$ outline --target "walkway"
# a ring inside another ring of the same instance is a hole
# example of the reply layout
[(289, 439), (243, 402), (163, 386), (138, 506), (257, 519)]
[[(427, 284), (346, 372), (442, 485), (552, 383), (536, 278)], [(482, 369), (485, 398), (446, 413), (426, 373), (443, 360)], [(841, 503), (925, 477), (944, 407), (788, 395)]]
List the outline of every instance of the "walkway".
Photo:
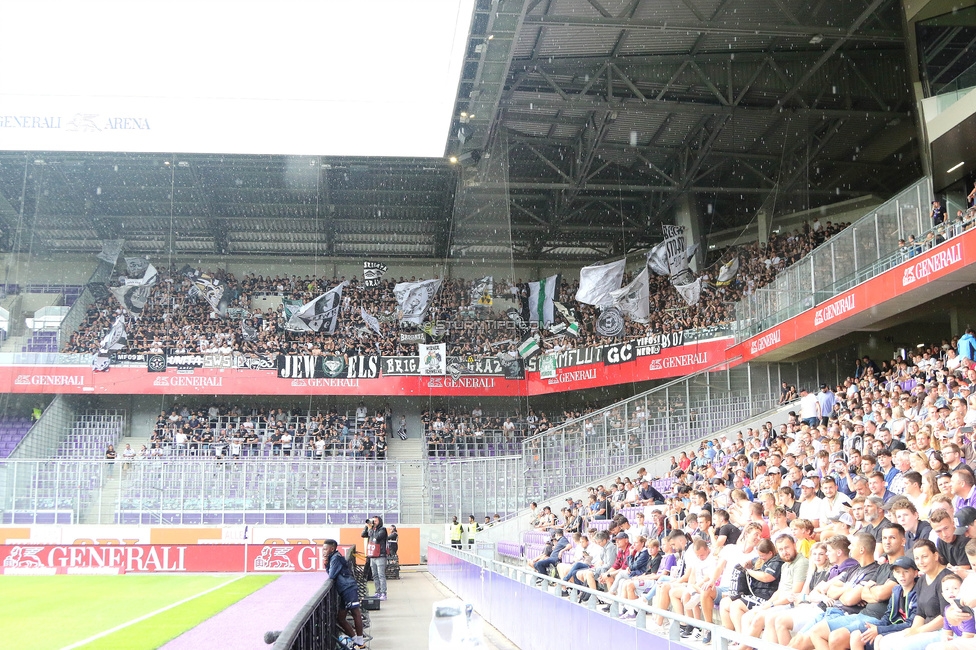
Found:
[[(428, 634), (432, 613), (432, 603), (457, 596), (428, 573), (425, 567), (401, 567), (400, 580), (388, 580), (388, 600), (381, 603), (381, 610), (369, 612), (372, 626), (368, 632), (373, 636), (369, 650), (401, 650), (405, 648), (421, 650), (429, 647)], [(520, 650), (487, 623), (483, 623), (486, 650)]]

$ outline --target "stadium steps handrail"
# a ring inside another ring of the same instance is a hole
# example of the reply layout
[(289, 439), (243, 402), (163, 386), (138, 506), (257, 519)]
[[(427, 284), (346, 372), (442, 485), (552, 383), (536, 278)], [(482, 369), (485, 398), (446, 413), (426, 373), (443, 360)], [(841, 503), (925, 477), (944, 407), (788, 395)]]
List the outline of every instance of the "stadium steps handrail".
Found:
[[(642, 467), (648, 468), (660, 463), (668, 462), (668, 457), (684, 450), (696, 448), (705, 441), (720, 437), (723, 433), (728, 435), (746, 427), (755, 422), (773, 421), (774, 426), (778, 424), (778, 415), (788, 414), (799, 401), (792, 401), (747, 418), (733, 425), (688, 442), (683, 449), (665, 451), (636, 463), (622, 470), (609, 473), (597, 480), (545, 499), (545, 503), (540, 503), (540, 509), (543, 505), (560, 504), (568, 498), (581, 499), (586, 495), (586, 488), (590, 485), (606, 484), (618, 476), (629, 475), (633, 477), (638, 469)], [(524, 531), (529, 510), (527, 506), (484, 531), (483, 536), (479, 535), (479, 541), (493, 542), (519, 539), (520, 533)], [(656, 476), (652, 470), (648, 469), (649, 476)]]

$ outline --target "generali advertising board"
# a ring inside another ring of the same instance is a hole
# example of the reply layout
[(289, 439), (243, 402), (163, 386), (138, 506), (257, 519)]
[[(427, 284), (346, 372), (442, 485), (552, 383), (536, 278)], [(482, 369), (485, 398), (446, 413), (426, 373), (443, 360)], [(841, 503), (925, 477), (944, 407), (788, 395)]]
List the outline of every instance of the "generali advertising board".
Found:
[[(897, 266), (811, 309), (729, 349), (728, 358), (741, 357), (743, 361), (751, 360), (780, 347), (797, 341), (823, 328), (834, 324), (901, 295), (916, 291), (924, 292), (925, 285), (948, 275), (976, 262), (976, 230), (971, 230), (941, 245), (910, 258)], [(928, 299), (922, 295), (919, 299), (920, 304)]]
[(417, 376), (382, 375), (371, 377), (300, 377), (283, 379), (272, 369), (195, 368), (191, 370), (168, 368), (161, 372), (147, 372), (146, 367), (114, 366), (107, 372), (96, 372), (85, 366), (0, 366), (0, 393), (114, 394), (295, 395), (384, 395), (480, 396), (489, 393), (500, 396), (526, 396), (682, 376), (722, 362), (731, 339), (721, 338), (665, 349), (653, 356), (634, 356), (629, 360), (609, 365), (603, 361), (601, 348), (593, 356), (597, 361), (558, 368), (555, 378), (541, 379), (538, 371), (525, 371), (525, 379), (511, 379), (501, 375)]
[(186, 572), (298, 572), (317, 571), (321, 569), (321, 547), (316, 545), (236, 544), (186, 545), (142, 544), (134, 545), (18, 545), (0, 545), (0, 571), (5, 574), (122, 573)]

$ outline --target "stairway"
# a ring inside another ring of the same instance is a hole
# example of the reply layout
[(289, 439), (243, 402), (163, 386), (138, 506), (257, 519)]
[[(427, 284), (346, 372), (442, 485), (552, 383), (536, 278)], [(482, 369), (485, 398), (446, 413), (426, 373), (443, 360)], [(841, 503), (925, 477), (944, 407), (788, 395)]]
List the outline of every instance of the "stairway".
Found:
[(401, 524), (421, 524), (426, 520), (427, 512), (426, 504), (427, 494), (425, 475), (425, 450), (423, 440), (418, 438), (409, 438), (405, 440), (401, 440), (394, 435), (388, 442), (388, 460), (400, 461), (400, 515), (399, 520)]
[(106, 477), (98, 496), (92, 502), (82, 515), (80, 524), (114, 524), (116, 510), (119, 500), (121, 484), (120, 476), (122, 469), (122, 462), (116, 462), (112, 475)]

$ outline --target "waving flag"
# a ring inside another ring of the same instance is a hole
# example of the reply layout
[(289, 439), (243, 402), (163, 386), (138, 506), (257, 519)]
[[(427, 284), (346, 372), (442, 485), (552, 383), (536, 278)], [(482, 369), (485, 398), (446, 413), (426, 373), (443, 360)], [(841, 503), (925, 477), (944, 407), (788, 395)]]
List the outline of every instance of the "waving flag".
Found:
[(286, 324), (286, 329), (293, 331), (309, 331), (316, 332), (324, 330), (328, 334), (334, 333), (341, 304), (341, 292), (348, 282), (342, 282), (334, 288), (303, 305), (291, 318)]
[(584, 267), (580, 271), (580, 285), (575, 297), (578, 302), (596, 306), (609, 306), (613, 300), (610, 294), (621, 287), (626, 260), (622, 260), (605, 264), (600, 264)]
[(529, 294), (528, 321), (539, 323), (543, 326), (554, 322), (554, 303), (556, 299), (560, 283), (560, 276), (556, 274), (537, 282), (529, 282)]
[(442, 279), (433, 279), (424, 281), (398, 283), (394, 288), (394, 294), (401, 312), (401, 321), (419, 325), (423, 323), (424, 317), (441, 285)]

